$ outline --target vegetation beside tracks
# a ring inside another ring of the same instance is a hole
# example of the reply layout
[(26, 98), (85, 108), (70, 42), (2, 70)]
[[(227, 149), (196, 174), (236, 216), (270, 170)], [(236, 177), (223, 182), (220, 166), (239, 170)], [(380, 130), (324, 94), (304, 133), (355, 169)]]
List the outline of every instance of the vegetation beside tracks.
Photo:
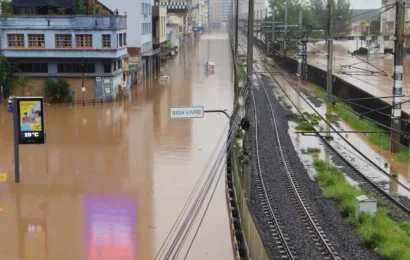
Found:
[[(366, 193), (348, 183), (344, 175), (336, 167), (332, 166), (325, 161), (320, 159), (314, 155), (313, 164), (317, 174), (314, 178), (319, 181), (324, 191), (326, 197), (337, 201), (340, 211), (350, 224), (355, 228), (361, 239), (364, 242), (373, 249), (385, 259), (398, 260), (410, 259), (410, 222), (405, 222), (398, 224), (389, 217), (384, 204), (381, 200), (377, 199), (378, 208), (377, 212), (374, 216), (361, 212), (356, 219), (355, 213), (356, 207), (356, 197)], [(375, 194), (365, 194), (373, 197)]]
[[(374, 123), (369, 120), (365, 119), (361, 119), (358, 115), (353, 112), (354, 108), (350, 105), (345, 102), (338, 102), (334, 105), (332, 105), (332, 111), (351, 127), (353, 130), (359, 131), (380, 132), (378, 133), (370, 133), (366, 134), (366, 137), (369, 142), (375, 145), (383, 150), (390, 151), (391, 147), (391, 138), (389, 134), (384, 133), (386, 130)], [(400, 152), (392, 155), (394, 160), (401, 162), (410, 162), (409, 152), (407, 148), (400, 144)], [(312, 83), (308, 85), (315, 93), (317, 97), (326, 100), (326, 94), (325, 90), (320, 87)]]

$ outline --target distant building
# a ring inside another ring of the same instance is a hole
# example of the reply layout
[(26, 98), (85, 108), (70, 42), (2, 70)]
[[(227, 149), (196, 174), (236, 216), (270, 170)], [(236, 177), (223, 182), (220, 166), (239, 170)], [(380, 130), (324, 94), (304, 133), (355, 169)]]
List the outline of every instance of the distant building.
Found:
[(208, 26), (208, 4), (206, 0), (202, 0), (200, 1), (199, 2), (199, 26), (209, 27)]
[(171, 40), (171, 42), (169, 42), (171, 46), (169, 47), (175, 47), (179, 49), (183, 47), (184, 37), (184, 27), (186, 26), (184, 17), (179, 17), (175, 15), (170, 15), (168, 12), (167, 27), (167, 41)]
[(232, 14), (233, 8), (233, 0), (220, 0), (220, 17), (221, 25), (222, 27), (226, 27), (231, 14)]
[(210, 3), (210, 7), (209, 14), (211, 18), (210, 25), (210, 26), (215, 27), (220, 27), (221, 25), (221, 0), (211, 0)]
[(178, 24), (183, 25), (182, 29), (184, 35), (191, 35), (193, 30), (192, 23), (192, 16), (190, 19), (190, 13), (189, 11), (191, 8), (190, 2), (168, 2), (168, 0), (162, 0), (158, 2), (155, 2), (155, 5), (160, 6), (167, 8), (167, 16), (168, 20), (170, 18), (174, 20), (176, 18)]
[[(394, 35), (395, 33), (396, 7), (392, 6), (394, 7), (381, 14), (381, 24), (380, 29), (382, 35)], [(410, 21), (410, 1), (406, 0), (405, 22), (404, 34), (406, 35), (404, 45), (405, 50), (407, 53), (410, 52), (410, 37), (408, 37), (410, 34), (410, 25), (409, 27)], [(384, 41), (384, 53), (388, 52), (393, 53), (394, 51), (394, 41)], [(394, 5), (395, 0), (382, 0), (382, 6), (390, 5), (390, 4)], [(383, 11), (386, 9), (382, 9)]]
[[(249, 7), (249, 1), (247, 0), (239, 0), (239, 13), (246, 14), (248, 13)], [(267, 8), (267, 7), (264, 0), (255, 0), (254, 3), (254, 11), (257, 11), (262, 10)]]
[[(33, 95), (44, 95), (44, 86), (47, 79), (63, 79), (68, 82), (72, 91), (76, 91), (77, 99), (88, 99), (103, 98), (117, 95), (124, 84), (123, 66), (127, 53), (127, 17), (116, 14), (98, 1), (85, 0), (83, 10), (76, 10), (74, 0), (60, 1), (55, 7), (50, 0), (12, 0), (13, 9), (12, 13), (4, 13), (0, 18), (2, 28), (0, 32), (1, 50), (4, 55), (18, 64), (21, 70), (21, 74), (27, 79)], [(82, 87), (86, 90), (80, 95)]]
[(155, 49), (162, 47), (160, 46), (166, 44), (167, 39), (166, 36), (166, 31), (167, 13), (167, 9), (164, 7), (157, 6), (153, 6), (152, 8), (153, 22), (153, 45)]
[(152, 23), (152, 12), (153, 0), (99, 0), (113, 10), (118, 10), (119, 13), (127, 13), (127, 22), (128, 26), (127, 30), (128, 34), (128, 50), (130, 63), (132, 68), (141, 66), (142, 68), (144, 77), (152, 74), (152, 72), (156, 70), (158, 60), (155, 56), (160, 50), (159, 48), (155, 49), (153, 48)]
[[(352, 17), (350, 21), (351, 23), (348, 30), (347, 34), (354, 36), (360, 36), (368, 32), (368, 29), (371, 21), (376, 20), (380, 20), (381, 10), (379, 9), (353, 9), (352, 12)], [(337, 26), (337, 22), (336, 21), (335, 26)]]

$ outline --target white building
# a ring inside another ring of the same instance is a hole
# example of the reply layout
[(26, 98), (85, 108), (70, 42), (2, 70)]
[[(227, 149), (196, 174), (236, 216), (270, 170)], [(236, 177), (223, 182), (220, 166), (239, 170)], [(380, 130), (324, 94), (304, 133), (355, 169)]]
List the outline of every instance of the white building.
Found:
[(127, 36), (128, 52), (130, 56), (130, 63), (132, 63), (132, 58), (141, 56), (143, 66), (144, 74), (147, 75), (151, 74), (156, 66), (157, 59), (153, 57), (160, 49), (153, 50), (152, 25), (152, 7), (154, 4), (154, 0), (99, 0), (100, 2), (113, 10), (117, 10), (121, 14), (127, 13)]
[(220, 17), (221, 25), (222, 27), (226, 27), (227, 24), (231, 14), (233, 10), (233, 1), (231, 0), (221, 0), (220, 3)]

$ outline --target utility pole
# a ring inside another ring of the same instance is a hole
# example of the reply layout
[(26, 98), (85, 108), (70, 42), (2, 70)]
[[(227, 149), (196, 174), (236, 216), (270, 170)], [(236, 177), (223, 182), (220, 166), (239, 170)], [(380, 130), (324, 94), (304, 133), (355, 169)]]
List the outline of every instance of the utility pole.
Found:
[[(285, 8), (285, 16), (284, 31), (284, 37), (288, 36), (287, 35), (287, 30), (288, 14), (288, 7), (286, 3)], [(284, 41), (283, 46), (284, 54), (286, 54), (286, 41)]]
[(247, 71), (248, 83), (252, 84), (252, 76), (253, 56), (253, 41), (254, 18), (254, 0), (249, 0), (248, 15), (248, 34), (247, 55)]
[[(266, 7), (265, 12), (265, 16), (264, 21), (266, 21), (267, 23), (268, 17), (268, 10)], [(266, 42), (267, 42), (267, 37), (268, 33), (266, 33), (265, 32), (263, 41)], [(266, 28), (266, 26), (263, 27)]]
[(392, 128), (391, 137), (391, 152), (395, 153), (399, 152), (400, 148), (400, 135), (399, 131), (401, 130), (401, 102), (402, 90), (403, 72), (404, 36), (405, 4), (404, 0), (396, 0), (396, 11), (395, 34), (396, 38), (395, 42), (394, 57), (394, 72), (393, 77), (394, 81), (393, 92), (393, 96), (392, 119), (391, 124)]
[[(298, 57), (297, 62), (298, 60), (298, 76), (301, 77), (302, 77), (302, 42), (300, 41), (298, 45)], [(303, 20), (302, 13), (302, 9), (300, 9), (299, 12), (299, 29), (302, 34), (302, 18)]]
[(275, 8), (273, 4), (274, 4), (272, 1), (272, 49), (274, 53), (275, 47), (275, 33), (274, 35), (275, 27)]
[[(367, 60), (369, 59), (370, 47), (370, 40), (367, 40), (367, 50), (368, 48), (367, 55)], [(370, 30), (371, 20), (369, 20), (368, 23), (368, 36), (370, 36)]]
[(329, 38), (328, 43), (328, 51), (327, 72), (327, 97), (329, 102), (327, 106), (328, 110), (328, 113), (330, 113), (331, 103), (333, 99), (332, 89), (333, 79), (332, 73), (333, 61), (333, 47), (332, 30), (333, 30), (332, 15), (333, 2), (332, 0), (328, 0), (328, 34)]
[[(238, 51), (238, 32), (239, 14), (239, 0), (236, 0), (235, 13), (235, 27), (234, 46), (234, 52), (235, 58), (234, 56), (235, 61), (238, 57), (239, 56)], [(234, 104), (237, 100), (239, 92), (238, 79), (238, 75), (235, 67), (234, 71), (235, 71), (234, 90)]]

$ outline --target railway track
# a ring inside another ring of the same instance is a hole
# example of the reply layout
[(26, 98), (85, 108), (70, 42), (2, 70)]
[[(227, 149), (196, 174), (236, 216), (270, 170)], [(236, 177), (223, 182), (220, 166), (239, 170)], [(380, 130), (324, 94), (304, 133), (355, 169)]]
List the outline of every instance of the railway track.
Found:
[(258, 112), (257, 103), (255, 99), (255, 92), (263, 92), (258, 94), (265, 97), (269, 104), (272, 127), (275, 136), (274, 139), (275, 147), (272, 147), (276, 152), (278, 162), (280, 166), (280, 170), (284, 175), (286, 182), (287, 190), (291, 196), (292, 202), (296, 207), (299, 215), (307, 229), (311, 238), (324, 259), (333, 259), (337, 260), (342, 259), (337, 252), (318, 223), (302, 193), (293, 171), (291, 163), (286, 152), (282, 146), (276, 114), (273, 108), (271, 99), (265, 88), (264, 84), (256, 73), (259, 84), (259, 88), (252, 89), (252, 96), (255, 112), (255, 151), (257, 160), (254, 162), (258, 173), (256, 182), (259, 195), (263, 206), (264, 212), (267, 218), (278, 250), (282, 258), (293, 259), (299, 259), (291, 245), (291, 240), (286, 233), (281, 221), (278, 217), (278, 209), (272, 203), (272, 195), (269, 191), (269, 187), (266, 180), (267, 176), (261, 162), (264, 158), (259, 151), (259, 146), (264, 140), (259, 139), (258, 132)]
[[(384, 190), (384, 187), (382, 187), (369, 178), (344, 157), (338, 150), (333, 147), (328, 140), (320, 135), (315, 127), (313, 127), (314, 130), (324, 143), (328, 149), (335, 153), (339, 162), (346, 164), (348, 168), (354, 172), (357, 176), (363, 180), (367, 192), (372, 192), (380, 198), (381, 198), (395, 208), (390, 207), (390, 210), (396, 212), (396, 216), (400, 216), (400, 221), (409, 221), (410, 217), (410, 208), (403, 204), (396, 198)], [(292, 100), (288, 94), (275, 77), (279, 75), (284, 78), (286, 82), (292, 79), (283, 75), (289, 74), (289, 72), (285, 70), (280, 68), (274, 64), (269, 64), (273, 70), (269, 70), (267, 66), (265, 66), (267, 71), (261, 74), (268, 74), (270, 77), (277, 85), (292, 104), (298, 111), (300, 115), (301, 115), (307, 119), (301, 112), (297, 106)], [(309, 102), (301, 93), (295, 89), (293, 85), (289, 83), (291, 87), (314, 112), (327, 124), (336, 132), (338, 132), (333, 127)], [(406, 190), (410, 190), (408, 188), (386, 173), (381, 169), (376, 168), (386, 175), (392, 181), (396, 183), (400, 186)], [(348, 142), (348, 141), (344, 139), (342, 135), (338, 134), (343, 141)], [(244, 52), (244, 48), (241, 45), (241, 47)], [(258, 76), (262, 73), (256, 73)]]
[[(393, 204), (401, 213), (407, 215), (407, 221), (410, 216), (410, 209), (404, 205), (397, 199), (385, 191), (383, 187), (381, 187), (376, 183), (369, 178), (353, 165), (336, 149), (332, 146), (328, 140), (320, 135), (314, 127), (313, 128), (314, 130), (329, 149), (336, 154), (339, 159), (349, 167), (355, 173), (363, 180), (368, 184), (367, 190), (370, 191), (370, 190), (376, 195)], [(276, 70), (275, 72), (269, 71), (268, 73), (270, 76), (281, 89), (288, 99), (303, 117), (304, 115), (299, 110), (296, 105), (291, 99), (284, 89), (280, 86), (279, 82), (274, 77), (273, 73), (287, 73), (276, 66), (272, 64), (272, 67)], [(312, 109), (326, 124), (330, 124), (300, 93), (291, 86), (294, 90)], [(389, 176), (389, 178), (396, 182), (397, 182), (393, 177)], [(342, 140), (347, 141), (342, 137), (341, 135)], [(406, 189), (407, 187), (399, 185)], [(336, 128), (332, 130), (336, 132)], [(281, 77), (285, 77), (281, 75)], [(287, 78), (284, 80), (288, 80)]]

